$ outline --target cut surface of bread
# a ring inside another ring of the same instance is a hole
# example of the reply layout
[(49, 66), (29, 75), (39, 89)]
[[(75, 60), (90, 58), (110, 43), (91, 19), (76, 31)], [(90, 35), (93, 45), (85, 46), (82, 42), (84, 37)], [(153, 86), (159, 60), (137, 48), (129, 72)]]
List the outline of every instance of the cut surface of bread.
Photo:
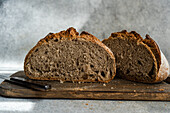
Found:
[(160, 69), (164, 71), (166, 71), (162, 68), (160, 68), (161, 66), (161, 53), (155, 41), (148, 36), (150, 35), (146, 35), (146, 39), (143, 39), (139, 34), (134, 31), (133, 31), (129, 33), (125, 30), (124, 31), (115, 33), (112, 33), (110, 37), (108, 39), (104, 39), (102, 42), (111, 49), (114, 55), (115, 55), (117, 72), (116, 76), (129, 80), (138, 82), (149, 83), (153, 83), (162, 81), (162, 80), (167, 78), (168, 74), (161, 76), (161, 73), (159, 73)]
[(39, 41), (35, 47), (33, 47), (27, 55), (25, 59), (24, 68), (25, 73), (28, 77), (32, 79), (43, 80), (58, 80), (62, 81), (83, 82), (108, 82), (114, 78), (116, 71), (115, 63), (115, 59), (113, 54), (108, 47), (107, 47), (95, 37), (87, 32), (82, 32), (79, 36), (79, 34), (74, 28), (70, 28), (65, 31), (62, 31), (58, 33), (51, 33), (44, 38)]

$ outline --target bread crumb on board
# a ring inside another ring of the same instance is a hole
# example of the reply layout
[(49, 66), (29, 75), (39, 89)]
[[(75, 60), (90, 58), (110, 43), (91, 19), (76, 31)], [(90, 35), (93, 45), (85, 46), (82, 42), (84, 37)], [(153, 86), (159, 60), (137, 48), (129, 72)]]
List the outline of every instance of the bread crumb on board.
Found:
[(164, 89), (159, 89), (159, 91), (164, 91)]
[(60, 83), (64, 83), (64, 81), (60, 80)]
[(119, 103), (124, 103), (121, 101), (119, 101)]

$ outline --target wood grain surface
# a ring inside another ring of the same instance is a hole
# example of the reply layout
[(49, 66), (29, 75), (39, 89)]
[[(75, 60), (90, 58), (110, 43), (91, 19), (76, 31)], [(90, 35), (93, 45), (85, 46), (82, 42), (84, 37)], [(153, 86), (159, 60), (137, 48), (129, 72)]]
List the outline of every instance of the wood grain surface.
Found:
[(113, 80), (109, 83), (108, 84), (98, 83), (75, 83), (69, 82), (61, 83), (57, 81), (41, 81), (31, 80), (25, 76), (24, 71), (20, 71), (10, 76), (21, 77), (25, 78), (29, 81), (35, 82), (36, 83), (49, 84), (53, 87), (50, 90), (46, 91), (39, 91), (16, 85), (5, 81), (0, 84), (0, 95), (3, 96), (7, 97), (24, 98), (57, 98), (78, 99), (97, 99), (126, 100), (153, 100), (170, 101), (170, 84), (164, 82), (156, 84), (146, 84), (133, 82), (120, 79), (117, 78)]

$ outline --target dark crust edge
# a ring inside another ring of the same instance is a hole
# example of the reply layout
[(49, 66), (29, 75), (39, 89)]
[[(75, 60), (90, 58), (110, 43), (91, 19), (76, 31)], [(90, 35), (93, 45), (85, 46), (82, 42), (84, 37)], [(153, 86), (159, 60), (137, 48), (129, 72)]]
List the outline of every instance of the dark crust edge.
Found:
[[(160, 76), (158, 74), (157, 62), (156, 58), (151, 49), (148, 45), (149, 44), (147, 44), (143, 42), (144, 40), (136, 31), (132, 31), (128, 33), (126, 30), (122, 30), (121, 32), (111, 33), (111, 36), (108, 38), (103, 40), (102, 42), (107, 41), (111, 39), (116, 39), (117, 37), (122, 38), (124, 38), (124, 34), (125, 35), (130, 39), (135, 40), (133, 39), (137, 40), (137, 43), (139, 43), (143, 45), (148, 49), (152, 56), (154, 60), (154, 64), (156, 69), (156, 75), (157, 73), (155, 80), (153, 81), (145, 81), (147, 82), (143, 81), (136, 81), (136, 82), (151, 83), (161, 82), (160, 80)], [(153, 39), (150, 38), (151, 41), (154, 45), (156, 47), (158, 47), (156, 49), (159, 54), (159, 56), (161, 56), (159, 48), (155, 41), (154, 42), (154, 44), (153, 41)], [(133, 81), (134, 81), (134, 79), (130, 79)], [(148, 40), (148, 35), (147, 38)]]
[(161, 63), (161, 53), (159, 48), (156, 42), (147, 34), (146, 33), (146, 37), (143, 41), (144, 43), (148, 45), (151, 49), (156, 58), (157, 62), (157, 68), (158, 68), (157, 72), (159, 72), (159, 70)]
[[(115, 58), (113, 54), (110, 49), (99, 40), (99, 39), (92, 35), (87, 32), (83, 31), (79, 36), (79, 34), (76, 30), (75, 28), (72, 27), (68, 28), (65, 32), (65, 30), (58, 33), (50, 33), (44, 38), (39, 41), (38, 42), (28, 53), (25, 58), (24, 63), (24, 69), (25, 75), (29, 77), (30, 79), (41, 80), (62, 80), (60, 79), (52, 78), (48, 78), (36, 77), (36, 78), (31, 76), (25, 71), (26, 69), (26, 62), (28, 58), (36, 48), (36, 47), (40, 46), (44, 43), (48, 43), (48, 41), (54, 38), (54, 39), (63, 40), (71, 40), (79, 38), (82, 38), (93, 43), (95, 43), (104, 48), (108, 53), (114, 61), (114, 66), (113, 64), (114, 70), (114, 72), (111, 78), (112, 79), (110, 79), (106, 81), (99, 80), (98, 82), (102, 82), (107, 83), (109, 82), (115, 77), (116, 73), (116, 69)], [(88, 80), (73, 80), (71, 81), (78, 82), (97, 82), (94, 80), (90, 80), (90, 79)], [(65, 81), (67, 80), (63, 80), (61, 81)]]

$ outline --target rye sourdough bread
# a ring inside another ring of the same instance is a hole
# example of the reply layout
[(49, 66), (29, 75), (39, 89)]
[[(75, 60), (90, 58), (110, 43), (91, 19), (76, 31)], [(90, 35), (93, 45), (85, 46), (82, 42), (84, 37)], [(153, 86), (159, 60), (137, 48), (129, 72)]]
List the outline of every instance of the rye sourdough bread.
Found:
[(113, 79), (116, 73), (115, 60), (115, 58), (113, 54), (110, 49), (106, 46), (98, 39), (92, 35), (86, 32), (82, 32), (79, 36), (79, 34), (74, 28), (70, 28), (65, 31), (62, 31), (58, 33), (49, 33), (46, 37), (42, 39), (30, 50), (25, 59), (24, 65), (24, 69), (25, 73), (30, 79), (45, 80), (58, 80), (62, 81), (83, 82), (106, 82), (106, 83)]
[(149, 83), (153, 83), (160, 82), (164, 80), (168, 77), (169, 73), (169, 66), (168, 62), (156, 43), (149, 35), (146, 35), (146, 37), (144, 40), (137, 32), (133, 31), (129, 33), (125, 30), (124, 31), (115, 33), (112, 33), (110, 37), (108, 39), (104, 39), (102, 42), (111, 49), (114, 55), (115, 55), (116, 63), (116, 76), (118, 76), (125, 79), (138, 82)]

